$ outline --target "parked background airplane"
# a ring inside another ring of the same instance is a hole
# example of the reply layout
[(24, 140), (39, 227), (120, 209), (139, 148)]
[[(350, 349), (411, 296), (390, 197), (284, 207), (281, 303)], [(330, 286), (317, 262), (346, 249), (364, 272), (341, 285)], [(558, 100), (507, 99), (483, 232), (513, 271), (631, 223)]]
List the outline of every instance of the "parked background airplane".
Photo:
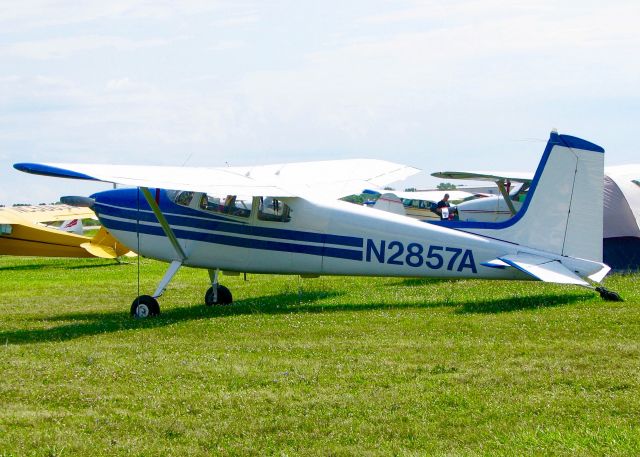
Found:
[[(182, 265), (208, 269), (212, 285), (204, 296), (206, 305), (232, 302), (231, 291), (218, 283), (218, 271), (313, 275), (347, 275), (534, 280), (585, 286), (597, 290), (604, 299), (620, 299), (616, 294), (591, 284), (600, 282), (610, 269), (602, 263), (602, 226), (594, 222), (602, 219), (603, 148), (583, 140), (553, 131), (550, 136), (523, 210), (508, 222), (484, 226), (475, 234), (424, 223), (414, 219), (326, 198), (326, 189), (333, 189), (335, 198), (360, 192), (364, 189), (387, 184), (414, 173), (416, 169), (384, 161), (358, 160), (301, 163), (247, 168), (199, 168), (21, 163), (14, 165), (18, 170), (42, 175), (112, 182), (139, 187), (106, 191), (93, 195), (93, 208), (103, 224), (123, 243), (136, 247), (140, 254), (171, 263), (153, 295), (140, 295), (131, 304), (131, 313), (136, 316), (157, 315), (160, 311), (157, 299)], [(267, 198), (278, 201), (278, 206), (264, 205)]]
[[(88, 208), (80, 208), (67, 205), (37, 205), (0, 208), (0, 255), (59, 257), (90, 257), (115, 258), (129, 253), (129, 249), (110, 235), (103, 226), (93, 237), (83, 236), (74, 231), (82, 228), (81, 219), (96, 218), (94, 212)], [(63, 225), (56, 227), (44, 224), (63, 220)]]
[(411, 217), (418, 218), (423, 220), (430, 219), (437, 220), (441, 219), (441, 215), (433, 210), (434, 206), (443, 199), (445, 195), (449, 195), (450, 202), (460, 202), (481, 195), (464, 191), (454, 190), (433, 190), (429, 191), (415, 191), (411, 192), (403, 191), (391, 191), (381, 194), (372, 207), (374, 208), (398, 214), (405, 214)]
[(70, 232), (75, 233), (81, 235), (84, 233), (84, 225), (81, 219), (75, 219), (65, 220), (58, 226), (51, 225), (47, 225), (47, 227), (56, 228), (65, 232)]

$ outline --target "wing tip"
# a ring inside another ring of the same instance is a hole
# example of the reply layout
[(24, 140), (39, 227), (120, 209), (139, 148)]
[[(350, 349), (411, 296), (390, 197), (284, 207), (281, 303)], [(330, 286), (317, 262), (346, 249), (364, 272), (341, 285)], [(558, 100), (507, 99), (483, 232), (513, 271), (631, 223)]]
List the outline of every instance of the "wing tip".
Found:
[(88, 180), (96, 180), (96, 178), (85, 174), (54, 166), (38, 163), (15, 163), (13, 166), (16, 170), (32, 174), (55, 177)]

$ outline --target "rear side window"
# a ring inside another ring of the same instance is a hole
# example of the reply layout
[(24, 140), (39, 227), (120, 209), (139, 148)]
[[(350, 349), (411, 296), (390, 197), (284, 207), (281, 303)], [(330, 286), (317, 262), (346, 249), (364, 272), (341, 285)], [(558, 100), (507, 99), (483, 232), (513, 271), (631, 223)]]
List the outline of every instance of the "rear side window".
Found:
[(277, 199), (270, 197), (260, 197), (258, 215), (258, 219), (263, 221), (284, 222), (289, 222), (291, 218), (291, 208), (285, 203)]

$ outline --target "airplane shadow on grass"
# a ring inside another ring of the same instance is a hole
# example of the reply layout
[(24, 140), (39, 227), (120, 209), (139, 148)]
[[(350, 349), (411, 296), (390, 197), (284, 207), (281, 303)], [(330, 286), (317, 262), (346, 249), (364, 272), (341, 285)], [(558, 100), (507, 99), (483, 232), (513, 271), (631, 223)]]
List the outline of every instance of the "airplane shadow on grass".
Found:
[(385, 309), (453, 307), (455, 313), (462, 314), (474, 313), (479, 314), (501, 313), (515, 311), (560, 306), (594, 297), (589, 294), (550, 294), (457, 303), (449, 299), (421, 304), (417, 303), (364, 303), (358, 304), (348, 303), (319, 303), (322, 299), (340, 297), (343, 293), (327, 291), (279, 294), (236, 301), (233, 305), (205, 307), (202, 303), (189, 306), (165, 309), (159, 317), (139, 320), (130, 317), (126, 311), (103, 313), (69, 313), (45, 318), (46, 322), (66, 322), (62, 325), (46, 328), (0, 331), (0, 345), (15, 345), (65, 341), (83, 337), (134, 329), (150, 329), (168, 326), (182, 322), (242, 315), (258, 314), (326, 313), (347, 311), (356, 312)]
[(477, 301), (462, 302), (455, 312), (461, 314), (491, 314), (533, 309), (554, 307), (591, 299), (596, 295), (583, 293), (578, 295), (568, 294), (550, 294), (510, 297), (497, 299)]

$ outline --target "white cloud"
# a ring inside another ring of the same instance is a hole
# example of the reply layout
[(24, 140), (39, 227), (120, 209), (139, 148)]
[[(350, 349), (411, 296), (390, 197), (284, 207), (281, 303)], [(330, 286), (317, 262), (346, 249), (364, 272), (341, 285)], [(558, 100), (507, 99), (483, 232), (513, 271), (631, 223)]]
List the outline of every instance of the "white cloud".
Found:
[(208, 47), (208, 50), (215, 51), (220, 51), (235, 50), (243, 47), (247, 44), (242, 41), (238, 40), (223, 40)]
[(114, 79), (107, 81), (106, 85), (106, 89), (107, 93), (111, 92), (115, 92), (124, 93), (128, 95), (133, 95), (141, 93), (146, 94), (153, 92), (153, 88), (150, 84), (134, 81), (128, 77), (121, 77), (123, 78)]
[(542, 0), (537, 2), (519, 1), (504, 2), (503, 0), (452, 0), (447, 2), (437, 1), (417, 1), (409, 2), (411, 6), (400, 9), (366, 15), (360, 18), (358, 22), (374, 24), (385, 24), (433, 21), (433, 26), (439, 26), (443, 24), (452, 24), (471, 21), (483, 21), (489, 18), (511, 17), (518, 14), (527, 13), (546, 13), (557, 8), (557, 3)]
[(8, 1), (0, 3), (0, 25), (7, 31), (85, 23), (100, 20), (126, 18), (149, 19), (172, 19), (215, 11), (228, 4), (226, 1), (206, 0), (182, 0), (178, 2), (167, 0), (111, 0), (107, 1), (95, 0), (87, 0), (79, 2), (68, 0), (23, 0), (21, 1)]
[(99, 49), (110, 48), (120, 51), (130, 51), (145, 48), (161, 46), (166, 44), (170, 41), (162, 39), (155, 39), (135, 40), (114, 36), (105, 36), (90, 35), (86, 36), (76, 36), (64, 38), (52, 38), (40, 40), (18, 42), (3, 46), (0, 46), (0, 55), (30, 59), (40, 59), (44, 60), (65, 58), (77, 53), (99, 50)]
[(227, 18), (221, 19), (214, 21), (214, 26), (225, 27), (229, 27), (242, 26), (246, 25), (255, 24), (259, 22), (259, 16), (257, 13), (253, 12), (254, 13), (232, 16)]

